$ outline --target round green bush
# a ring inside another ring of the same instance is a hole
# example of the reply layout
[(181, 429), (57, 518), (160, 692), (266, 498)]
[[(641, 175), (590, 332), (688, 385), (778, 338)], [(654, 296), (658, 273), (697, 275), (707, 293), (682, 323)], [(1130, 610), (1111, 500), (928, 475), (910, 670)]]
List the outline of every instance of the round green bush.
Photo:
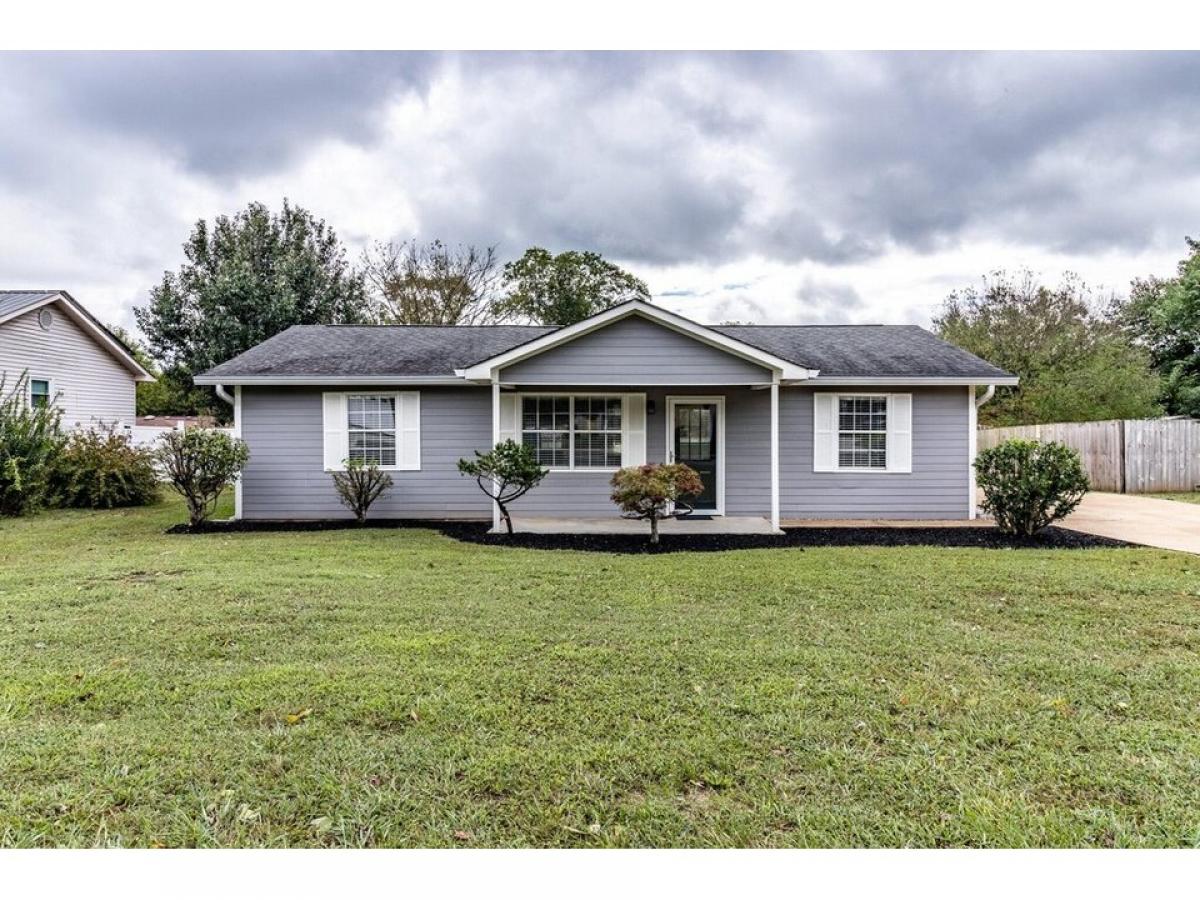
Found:
[(72, 432), (55, 465), (52, 493), (60, 506), (100, 509), (146, 505), (159, 498), (159, 480), (150, 451), (133, 445), (126, 436), (113, 430), (102, 428)]
[(995, 447), (978, 452), (975, 464), (978, 485), (984, 492), (983, 509), (994, 517), (997, 525), (1003, 532), (1029, 538), (1048, 525), (1069, 515), (1077, 506), (1090, 485), (1078, 453), (1062, 443), (1010, 439)]

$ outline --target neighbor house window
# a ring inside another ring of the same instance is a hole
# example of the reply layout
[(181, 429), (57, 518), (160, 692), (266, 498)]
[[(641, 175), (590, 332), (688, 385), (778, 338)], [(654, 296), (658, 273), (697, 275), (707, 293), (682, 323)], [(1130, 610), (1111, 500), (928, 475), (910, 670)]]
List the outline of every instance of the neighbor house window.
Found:
[(348, 425), (348, 442), (349, 460), (380, 466), (396, 466), (396, 395), (349, 395), (347, 399)]
[(51, 385), (49, 380), (43, 379), (30, 379), (29, 385), (30, 395), (30, 405), (35, 408), (41, 408), (49, 405), (51, 397)]
[(843, 396), (838, 398), (838, 467), (844, 469), (887, 469), (887, 396)]
[(589, 469), (612, 469), (620, 467), (622, 460), (622, 398), (618, 396), (558, 396), (527, 396), (522, 398), (521, 432), (523, 443), (531, 448), (540, 464), (552, 468)]

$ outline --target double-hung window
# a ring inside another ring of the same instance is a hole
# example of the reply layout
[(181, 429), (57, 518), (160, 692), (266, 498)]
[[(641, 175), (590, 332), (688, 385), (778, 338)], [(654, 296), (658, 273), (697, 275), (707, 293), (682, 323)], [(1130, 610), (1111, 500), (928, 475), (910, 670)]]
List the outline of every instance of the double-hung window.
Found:
[(29, 392), (30, 406), (33, 408), (41, 408), (49, 406), (51, 401), (51, 382), (47, 379), (30, 378), (29, 383)]
[(838, 467), (842, 469), (887, 469), (887, 412), (888, 402), (886, 396), (843, 396), (838, 398), (838, 430), (837, 435)]
[(381, 395), (363, 395), (351, 394), (346, 399), (348, 423), (348, 440), (349, 460), (384, 467), (396, 466), (396, 398), (395, 394)]
[(813, 394), (813, 468), (815, 472), (882, 473), (893, 474), (913, 472), (913, 394), (908, 392), (886, 393), (856, 392), (839, 393), (818, 391)]
[(544, 466), (561, 469), (616, 469), (622, 465), (623, 403), (621, 396), (532, 395), (521, 397), (521, 441), (532, 449), (539, 463)]

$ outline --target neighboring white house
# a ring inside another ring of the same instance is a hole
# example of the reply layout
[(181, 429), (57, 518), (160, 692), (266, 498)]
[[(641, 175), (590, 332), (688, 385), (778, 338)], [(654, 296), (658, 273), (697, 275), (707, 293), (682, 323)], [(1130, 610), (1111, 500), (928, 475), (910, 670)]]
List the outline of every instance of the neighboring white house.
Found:
[(136, 383), (155, 379), (133, 356), (128, 349), (65, 291), (0, 291), (0, 376), (6, 393), (13, 390), (25, 372), (29, 376), (23, 389), (30, 404), (54, 403), (63, 411), (62, 426), (71, 429), (99, 424), (131, 428), (136, 417)]

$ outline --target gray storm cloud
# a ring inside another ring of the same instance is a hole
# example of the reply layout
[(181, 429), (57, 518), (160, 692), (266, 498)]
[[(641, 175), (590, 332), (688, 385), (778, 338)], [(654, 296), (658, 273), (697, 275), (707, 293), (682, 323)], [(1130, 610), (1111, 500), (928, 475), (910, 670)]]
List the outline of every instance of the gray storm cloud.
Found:
[[(902, 252), (929, 255), (969, 245), (1019, 246), (1059, 254), (1135, 254), (1175, 246), (1200, 223), (1200, 54), (654, 54), (123, 53), (117, 54), (0, 54), (0, 265), (7, 286), (87, 286), (124, 312), (165, 269), (174, 267), (189, 223), (258, 199), (276, 205), (283, 193), (311, 207), (345, 234), (363, 234), (366, 209), (338, 184), (355, 180), (355, 166), (373, 167), (371, 237), (419, 236), (499, 244), (511, 256), (531, 245), (594, 248), (636, 269), (714, 271), (712, 285), (686, 286), (692, 295), (721, 285), (715, 270), (758, 259), (769, 265), (853, 270)], [(822, 320), (869, 313), (871, 301), (847, 279), (796, 272), (789, 296)], [(713, 302), (748, 310), (761, 301), (725, 293)], [(333, 147), (342, 153), (336, 166), (322, 163)]]

